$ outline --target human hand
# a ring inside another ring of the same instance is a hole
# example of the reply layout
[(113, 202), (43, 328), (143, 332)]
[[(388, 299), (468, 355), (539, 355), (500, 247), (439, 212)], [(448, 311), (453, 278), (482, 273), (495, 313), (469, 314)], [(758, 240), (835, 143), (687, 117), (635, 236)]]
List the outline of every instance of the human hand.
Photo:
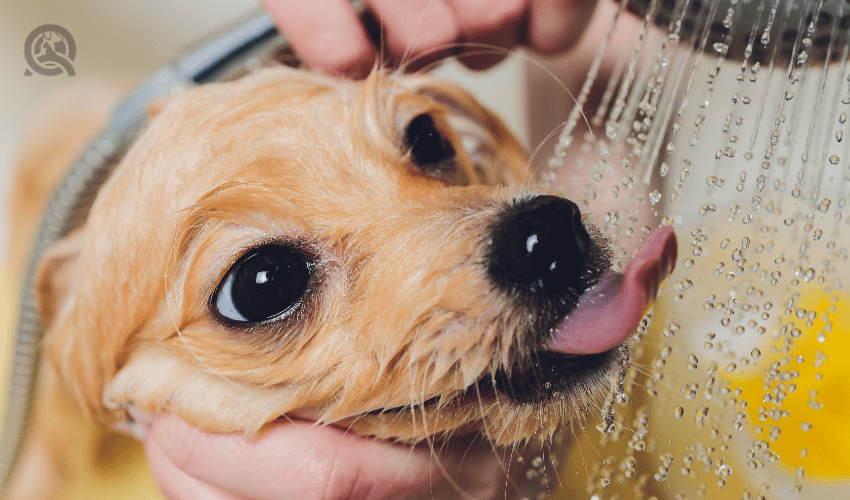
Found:
[[(385, 53), (380, 54), (395, 64), (401, 63), (415, 68), (449, 54), (470, 54), (459, 58), (466, 65), (475, 69), (484, 69), (501, 60), (505, 55), (483, 50), (481, 44), (508, 49), (520, 44), (547, 55), (565, 51), (576, 43), (587, 25), (597, 0), (364, 0), (370, 10), (384, 26)], [(328, 73), (354, 77), (364, 76), (373, 66), (377, 53), (349, 0), (261, 0), (281, 30), (289, 39), (295, 51), (307, 65)]]
[(505, 456), (494, 454), (490, 443), (479, 437), (460, 438), (449, 446), (442, 447), (438, 463), (427, 445), (407, 446), (362, 437), (338, 428), (294, 420), (273, 424), (256, 438), (245, 439), (242, 434), (214, 434), (201, 432), (174, 415), (156, 415), (145, 439), (146, 453), (151, 470), (161, 490), (172, 500), (255, 500), (432, 499), (463, 498), (461, 491), (475, 499), (503, 498), (507, 482), (504, 470)]

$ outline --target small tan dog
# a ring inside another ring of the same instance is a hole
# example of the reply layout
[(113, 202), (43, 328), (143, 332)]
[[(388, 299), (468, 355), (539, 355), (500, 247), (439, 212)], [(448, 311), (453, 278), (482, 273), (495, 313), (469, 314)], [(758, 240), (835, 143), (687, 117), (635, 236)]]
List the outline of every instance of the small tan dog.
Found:
[[(99, 194), (86, 224), (51, 249), (39, 268), (37, 283), (46, 329), (45, 350), (58, 378), (57, 389), (72, 394), (86, 415), (105, 425), (144, 435), (148, 414), (171, 411), (201, 430), (253, 432), (286, 414), (342, 426), (361, 434), (410, 442), (451, 433), (478, 431), (502, 445), (548, 436), (562, 423), (598, 410), (628, 361), (627, 341), (675, 261), (675, 238), (668, 228), (655, 231), (623, 274), (611, 273), (608, 243), (572, 202), (532, 187), (525, 153), (500, 120), (458, 87), (424, 76), (403, 76), (377, 71), (361, 83), (281, 67), (265, 69), (234, 82), (203, 86), (164, 103)], [(22, 180), (32, 183), (44, 166), (24, 163)], [(37, 196), (18, 200), (20, 214)]]

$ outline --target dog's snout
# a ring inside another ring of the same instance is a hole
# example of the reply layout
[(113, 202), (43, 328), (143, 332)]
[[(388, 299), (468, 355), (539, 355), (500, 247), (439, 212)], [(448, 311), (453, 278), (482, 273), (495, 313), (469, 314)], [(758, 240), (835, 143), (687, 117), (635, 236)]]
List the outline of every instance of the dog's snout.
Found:
[(581, 214), (577, 205), (571, 201), (560, 197), (546, 195), (536, 197), (510, 208), (500, 216), (492, 230), (492, 244), (488, 258), (489, 276), (495, 283), (512, 289), (518, 286), (548, 293), (557, 293), (573, 285), (583, 268), (591, 245), (591, 239), (581, 220)]

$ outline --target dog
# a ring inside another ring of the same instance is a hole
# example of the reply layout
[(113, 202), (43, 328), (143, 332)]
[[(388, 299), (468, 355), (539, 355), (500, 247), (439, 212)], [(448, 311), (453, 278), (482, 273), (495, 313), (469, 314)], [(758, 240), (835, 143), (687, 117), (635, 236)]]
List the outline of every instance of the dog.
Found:
[[(671, 228), (656, 229), (623, 273), (611, 272), (611, 244), (576, 204), (534, 184), (526, 153), (501, 120), (461, 89), (426, 75), (405, 75), (377, 70), (361, 83), (283, 67), (267, 68), (232, 82), (205, 85), (153, 106), (149, 123), (99, 193), (85, 224), (48, 250), (37, 270), (36, 286), (46, 329), (44, 346), (56, 392), (75, 400), (86, 419), (142, 437), (151, 413), (171, 412), (203, 431), (256, 433), (265, 425), (287, 415), (340, 426), (360, 434), (409, 443), (460, 433), (481, 432), (498, 446), (548, 437), (561, 425), (600, 410), (628, 365), (628, 341), (675, 262), (676, 244)], [(25, 164), (20, 182), (32, 184), (45, 168)], [(38, 196), (18, 197), (18, 214)]]

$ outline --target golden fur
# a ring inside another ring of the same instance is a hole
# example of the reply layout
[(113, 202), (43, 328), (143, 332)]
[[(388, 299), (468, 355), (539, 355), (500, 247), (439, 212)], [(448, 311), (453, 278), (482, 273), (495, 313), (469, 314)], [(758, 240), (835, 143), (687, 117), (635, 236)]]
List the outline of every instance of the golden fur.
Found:
[[(348, 427), (361, 434), (413, 442), (432, 436), (477, 429), (501, 445), (552, 434), (557, 425), (587, 411), (587, 397), (596, 398), (608, 388), (605, 377), (582, 380), (581, 398), (519, 404), (480, 382), (530, 356), (533, 348), (521, 334), (530, 322), (489, 280), (484, 269), (490, 226), (501, 209), (541, 193), (530, 186), (525, 153), (501, 121), (459, 88), (425, 76), (403, 76), (376, 71), (364, 82), (346, 81), (281, 67), (266, 69), (235, 82), (205, 85), (164, 103), (100, 192), (85, 225), (49, 250), (38, 271), (37, 284), (47, 329), (45, 348), (62, 390), (71, 393), (87, 415), (102, 424), (143, 433), (145, 413), (172, 412), (202, 430), (254, 432), (282, 415), (294, 415)], [(287, 318), (246, 328), (225, 324), (209, 313), (210, 296), (230, 266), (250, 248), (269, 242), (284, 243), (315, 259), (316, 267), (303, 303)], [(458, 153), (455, 185), (418, 172), (404, 146), (403, 130), (412, 117), (427, 112)], [(469, 129), (483, 144), (474, 156), (465, 151), (463, 142)]]

